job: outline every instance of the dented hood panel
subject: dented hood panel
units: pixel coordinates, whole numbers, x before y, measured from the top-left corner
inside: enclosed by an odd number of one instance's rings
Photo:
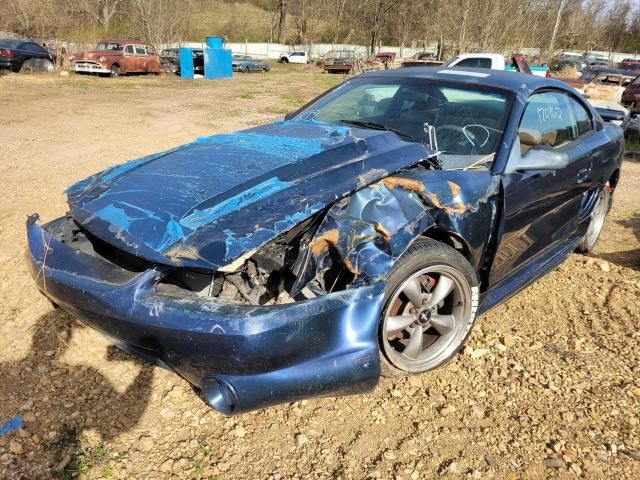
[[[428,157],[430,153],[423,145],[404,141],[391,132],[339,127],[316,122],[296,121],[276,123],[248,130],[203,138],[169,151],[116,166],[72,185],[67,191],[72,214],[77,221],[99,238],[130,253],[161,263],[211,269],[220,267],[261,246],[338,199]]]

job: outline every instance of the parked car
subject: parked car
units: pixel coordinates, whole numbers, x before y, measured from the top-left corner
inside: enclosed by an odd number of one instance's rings
[[[55,58],[51,53],[37,43],[25,40],[11,39],[4,39],[0,41],[0,69],[8,69],[15,72],[19,72],[23,67],[35,70],[54,70]]]
[[[352,72],[355,64],[355,54],[353,51],[332,51],[328,52],[323,63],[323,68],[326,73],[343,73],[347,74]]]
[[[438,60],[432,53],[428,52],[419,52],[409,59],[404,60],[400,66],[404,68],[409,67],[414,67],[437,66],[442,65],[445,63]]]
[[[626,62],[621,62],[618,66],[619,69],[631,71],[637,74],[640,74],[640,61],[628,61]]]
[[[161,68],[163,72],[168,73],[175,73],[179,72],[180,59],[179,58],[179,48],[167,48],[160,51],[160,58]]]
[[[385,65],[392,65],[395,61],[396,57],[396,53],[394,52],[380,52],[375,56],[375,60],[384,64]]]
[[[583,71],[581,78],[561,78],[561,80],[569,84],[581,92],[586,98],[596,100],[607,100],[622,103],[622,96],[625,89],[634,79],[638,75],[633,72],[626,70],[607,68],[588,68]]]
[[[228,415],[313,396],[361,393],[374,388],[381,375],[412,375],[444,365],[464,346],[477,317],[534,282],[565,260],[573,251],[590,252],[596,244],[617,186],[624,146],[621,129],[604,121],[573,89],[558,80],[501,71],[441,67],[378,71],[356,76],[286,116],[285,120],[230,134],[214,135],[171,150],[116,166],[73,184],[66,190],[70,213],[41,226],[34,215],[27,220],[28,264],[37,288],[51,301],[110,337],[120,348],[178,373],[197,386],[211,406]]]
[[[549,77],[549,70],[547,66],[530,66],[523,54],[514,54],[508,62],[502,54],[486,53],[471,53],[456,56],[449,60],[445,65],[449,67],[481,68],[498,70],[517,71],[524,73],[528,73],[543,77]]]
[[[309,63],[309,58],[307,52],[303,51],[294,51],[287,54],[281,55],[278,61],[282,63],[306,64]]]
[[[268,72],[270,69],[269,63],[263,60],[255,59],[250,56],[237,54],[232,56],[232,71],[243,72],[247,73],[254,71]]]
[[[137,73],[148,73],[159,74],[162,70],[160,59],[152,46],[144,43],[124,40],[105,40],[98,42],[95,50],[85,52],[74,57],[73,68],[76,73],[84,73],[104,75],[115,77],[122,75]]]

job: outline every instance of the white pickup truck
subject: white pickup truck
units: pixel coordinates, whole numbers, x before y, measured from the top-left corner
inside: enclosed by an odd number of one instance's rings
[[[524,73],[531,73],[538,76],[549,77],[549,69],[545,66],[529,66],[523,54],[518,54],[514,55],[511,62],[507,63],[504,56],[500,54],[484,53],[474,53],[472,54],[464,54],[454,57],[447,62],[444,66],[451,67],[459,67],[482,68],[498,70],[516,71],[520,71]]]
[[[282,63],[306,64],[309,63],[309,58],[307,52],[303,51],[293,51],[289,53],[281,55],[278,61]]]

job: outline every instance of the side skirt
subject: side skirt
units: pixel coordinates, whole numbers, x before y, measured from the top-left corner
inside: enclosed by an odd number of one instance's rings
[[[502,302],[513,296],[542,277],[565,261],[574,250],[581,239],[581,236],[575,236],[543,253],[536,259],[526,264],[511,275],[481,294],[480,303],[478,314],[482,314]]]

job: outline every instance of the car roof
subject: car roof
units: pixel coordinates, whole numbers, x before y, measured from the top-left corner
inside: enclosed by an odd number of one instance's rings
[[[488,69],[459,67],[430,66],[428,67],[414,67],[368,72],[360,76],[367,77],[396,77],[419,78],[474,84],[509,90],[516,92],[524,86],[531,90],[546,87],[554,87],[567,90],[566,85],[559,80],[511,71],[492,70]]]
[[[125,44],[136,44],[140,45],[151,46],[149,43],[142,41],[137,40],[115,39],[103,39],[96,42],[99,43],[104,43]]]

